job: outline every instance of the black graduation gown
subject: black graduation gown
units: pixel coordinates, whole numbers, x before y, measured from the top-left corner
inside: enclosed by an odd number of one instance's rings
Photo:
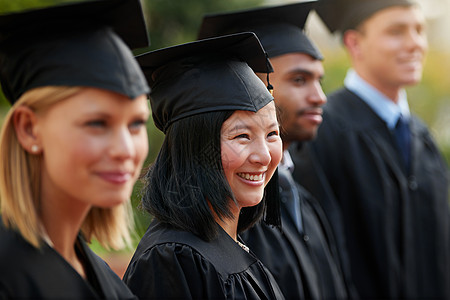
[[[46,244],[42,245],[41,249],[36,249],[27,242],[16,232],[5,228],[0,217],[0,299],[136,299],[119,277],[110,269],[104,261],[92,252],[80,236],[77,242],[78,248],[86,260],[88,276],[94,280],[96,288],[84,279],[52,248]]]
[[[337,238],[341,253],[349,262],[353,280],[362,298],[441,298],[450,299],[450,222],[448,202],[448,169],[425,125],[413,115],[410,124],[412,136],[412,161],[409,171],[404,167],[392,133],[385,124],[364,101],[345,88],[330,95],[324,111],[324,121],[319,129],[317,138],[298,153],[292,155],[295,165],[294,178],[305,186],[322,204]]]
[[[354,290],[350,291],[341,269],[332,232],[328,222],[321,208],[306,190],[297,185],[300,197],[303,232],[299,232],[288,209],[283,198],[281,207],[282,225],[281,229],[261,223],[259,223],[245,232],[241,235],[246,244],[253,250],[256,255],[271,272],[278,283],[286,299],[343,299],[352,298]]]
[[[219,232],[218,238],[210,242],[206,242],[195,235],[188,232],[174,229],[169,225],[154,220],[141,240],[123,278],[125,282],[140,299],[284,299],[278,286],[270,273],[254,255],[245,251],[218,226]]]

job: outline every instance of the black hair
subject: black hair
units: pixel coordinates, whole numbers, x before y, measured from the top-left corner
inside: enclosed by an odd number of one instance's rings
[[[218,233],[218,227],[212,211],[221,219],[233,218],[230,208],[230,199],[236,203],[234,196],[223,171],[221,156],[221,126],[235,111],[216,111],[199,114],[178,120],[168,128],[163,144],[154,164],[150,167],[145,177],[145,183],[142,207],[161,222],[169,224],[178,229],[188,231],[207,241],[214,239]],[[258,205],[241,209],[238,226],[238,233],[250,227],[255,223],[260,220],[266,210],[266,202],[264,198]],[[266,196],[276,194],[274,202],[278,203],[278,184],[271,182],[266,187]],[[267,221],[279,226],[279,207],[278,209],[278,224],[270,216]],[[267,190],[269,186],[276,191],[268,193]]]

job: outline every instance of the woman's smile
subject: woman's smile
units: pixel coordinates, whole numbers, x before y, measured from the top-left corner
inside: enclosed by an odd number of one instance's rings
[[[244,182],[248,182],[252,184],[258,183],[257,184],[259,185],[264,184],[265,176],[265,172],[259,172],[257,173],[253,172],[249,173],[245,173],[241,172],[242,173],[237,173],[238,176],[244,180]]]

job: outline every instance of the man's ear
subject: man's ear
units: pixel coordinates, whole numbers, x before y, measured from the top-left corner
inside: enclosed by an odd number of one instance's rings
[[[18,141],[25,150],[33,154],[38,154],[42,151],[41,142],[38,133],[38,119],[34,111],[32,111],[29,107],[25,106],[18,106],[14,112],[13,117],[13,123],[16,134]]]
[[[267,85],[267,73],[259,73],[255,72],[255,73],[257,76],[258,77],[262,80],[265,85]],[[273,73],[269,74],[269,77],[271,74]]]
[[[350,29],[351,30],[346,30],[343,36],[343,42],[349,53],[352,58],[352,59],[356,59],[360,54],[361,53],[359,39],[360,41],[361,34],[360,32],[356,30]]]

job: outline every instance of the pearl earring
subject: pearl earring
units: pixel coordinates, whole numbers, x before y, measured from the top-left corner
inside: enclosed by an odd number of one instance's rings
[[[31,151],[32,153],[36,153],[40,150],[39,149],[38,145],[32,145],[31,147]]]

